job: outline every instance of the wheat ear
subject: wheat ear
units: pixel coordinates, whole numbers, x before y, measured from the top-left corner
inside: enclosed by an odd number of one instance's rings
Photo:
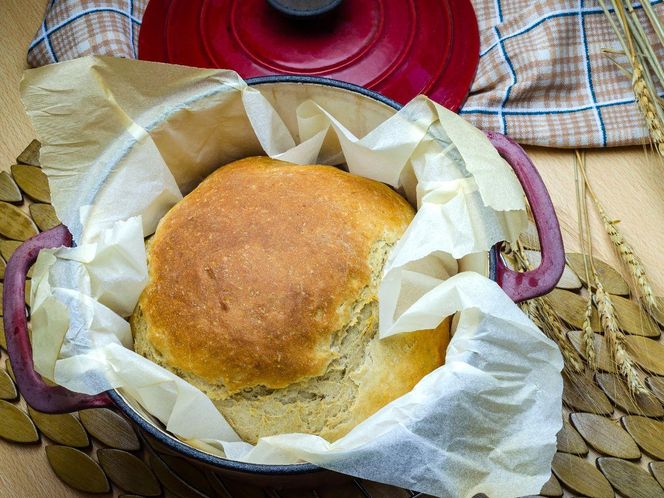
[[[607,19],[632,67],[632,86],[637,105],[645,120],[654,146],[660,155],[664,156],[664,116],[661,109],[658,105],[658,98],[653,80],[643,63],[646,60],[661,83],[664,72],[660,63],[631,5],[619,0],[611,0],[618,23],[614,21],[613,17],[604,0],[598,0],[605,14]],[[663,34],[661,25],[658,20],[652,22],[651,14],[655,13],[646,10],[652,26],[661,41]],[[626,8],[630,11],[631,16],[628,20]]]
[[[567,338],[565,327],[548,300],[544,296],[526,301],[521,304],[521,308],[545,335],[554,341],[558,346],[563,356],[565,365],[576,372],[580,372],[584,369],[583,364],[577,353]],[[514,262],[517,269],[521,271],[529,271],[532,267],[521,243],[518,241],[513,245],[508,245],[505,249],[505,254]]]
[[[591,370],[597,370],[597,359],[594,340],[594,333],[591,324],[593,306],[592,305],[593,295],[589,294],[588,300],[584,316],[584,320],[582,324],[582,341],[584,353],[589,366]]]
[[[655,101],[646,82],[640,61],[636,58],[632,58],[632,64],[633,68],[632,77],[632,85],[638,107],[643,115],[650,133],[653,144],[660,154],[664,156],[664,126],[658,114]]]
[[[620,257],[630,272],[639,289],[642,301],[652,310],[657,309],[658,305],[651,285],[648,279],[643,265],[631,246],[617,229],[614,221],[608,219],[603,209],[598,205],[598,210],[606,231],[609,237],[616,249]]]
[[[560,320],[553,310],[550,304],[544,298],[534,298],[521,304],[521,308],[542,332],[548,337],[556,343],[563,357],[565,366],[575,372],[582,372],[584,368],[581,360],[576,352],[568,341],[564,327]]]
[[[584,368],[583,364],[577,353],[567,338],[565,327],[548,300],[544,297],[534,298],[536,308],[541,318],[541,324],[540,328],[557,344],[562,354],[566,364],[575,372],[582,372]]]
[[[603,331],[607,341],[607,345],[620,374],[625,378],[629,390],[633,393],[648,394],[649,392],[638,375],[633,361],[626,350],[626,343],[624,334],[620,327],[615,314],[615,310],[609,294],[604,289],[596,273],[594,273],[595,289],[595,303],[598,309]]]
[[[586,206],[585,197],[585,191],[586,181],[580,181],[579,172],[583,165],[583,158],[577,149],[575,159],[575,176],[578,230],[581,244],[581,251],[583,255],[584,267],[586,282],[590,282],[589,259],[586,249],[585,235],[582,214]],[[593,294],[592,287],[588,286],[589,295],[582,325],[582,346],[589,366],[592,371],[597,369],[597,357],[595,349],[594,334],[591,326]],[[592,243],[589,239],[590,251],[592,248]]]
[[[577,153],[577,163],[583,176],[585,185],[594,203],[602,221],[606,231],[619,256],[632,276],[639,290],[641,299],[646,305],[649,311],[657,310],[658,306],[653,289],[646,273],[645,268],[640,259],[636,254],[633,248],[616,226],[616,222],[609,218],[598,198],[591,187],[585,171],[585,164],[583,158]]]

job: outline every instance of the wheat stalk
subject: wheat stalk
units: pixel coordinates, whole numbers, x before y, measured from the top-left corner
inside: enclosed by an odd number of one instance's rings
[[[632,87],[637,105],[645,120],[653,145],[662,157],[664,154],[664,113],[656,91],[653,76],[658,78],[660,83],[664,85],[664,71],[652,45],[631,4],[624,0],[610,0],[620,27],[615,21],[604,0],[599,0],[608,21],[622,47],[623,51],[632,67],[631,76]],[[649,4],[648,8],[644,7],[648,19],[660,42],[664,42],[664,29]]]
[[[584,368],[583,364],[577,353],[567,338],[565,327],[548,300],[543,297],[532,299],[535,303],[535,308],[540,318],[540,327],[548,337],[552,339],[558,346],[563,356],[566,365],[576,372],[582,372]]]
[[[584,368],[583,364],[577,353],[567,338],[567,330],[550,303],[545,297],[539,297],[526,301],[520,305],[522,309],[544,334],[555,342],[558,346],[563,356],[565,366],[576,372],[581,372]],[[521,243],[517,240],[514,246],[507,244],[504,251],[505,255],[511,259],[514,263],[516,268],[521,271],[529,271],[532,267]]]
[[[638,288],[641,299],[645,304],[647,309],[651,312],[658,309],[658,304],[651,284],[647,276],[644,266],[631,245],[617,228],[615,221],[609,218],[589,182],[585,169],[585,159],[577,152],[577,162],[578,170],[582,173],[585,185],[596,208],[599,214],[605,229],[617,253],[634,280]]]
[[[634,252],[633,248],[615,226],[615,222],[609,220],[602,208],[598,205],[598,210],[606,231],[610,238],[620,257],[630,272],[639,289],[641,295],[640,297],[651,310],[657,309],[658,305],[651,285],[648,279],[643,265],[638,257]]]
[[[609,294],[604,289],[600,281],[596,272],[593,272],[595,287],[595,303],[598,309],[603,332],[606,338],[607,345],[620,374],[625,378],[628,387],[631,392],[635,394],[647,394],[650,393],[638,375],[637,370],[632,359],[626,349],[626,345],[625,336],[619,325],[613,304]]]
[[[643,115],[649,130],[653,144],[660,154],[664,156],[664,125],[657,111],[656,102],[643,75],[643,70],[640,62],[635,56],[631,62],[633,67],[632,80],[632,85],[638,107]]]
[[[621,19],[621,22],[626,22],[629,37],[628,46],[633,48],[636,44],[636,50],[631,52],[636,54],[649,69],[648,74],[654,75],[659,79],[660,83],[664,83],[664,69],[661,65],[656,52],[631,2],[627,0],[623,0],[623,4],[627,11],[630,15]],[[662,27],[656,17],[647,16],[650,22],[650,25],[660,43],[664,42]],[[655,14],[653,10],[651,14]],[[653,85],[652,90],[655,90]]]
[[[584,353],[589,366],[591,370],[597,370],[597,359],[594,341],[594,333],[591,324],[593,305],[592,307],[593,300],[593,296],[590,292],[587,304],[582,325],[582,341]]]
[[[614,306],[610,296],[605,290],[600,280],[592,258],[592,240],[589,234],[590,227],[586,197],[586,189],[600,211],[604,212],[588,181],[585,171],[585,159],[577,150],[575,158],[575,172],[577,211],[577,218],[582,251],[584,255],[584,266],[590,295],[583,324],[584,345],[589,364],[594,369],[596,362],[592,327],[590,322],[592,317],[592,301],[596,305],[600,318],[601,327],[605,337],[607,346],[612,358],[616,365],[620,374],[625,380],[630,392],[645,394],[650,393],[638,375],[636,366],[626,349],[625,337],[617,319]],[[594,284],[594,295],[590,277],[591,271]],[[582,174],[584,181],[580,183],[579,170]],[[621,248],[627,243],[622,236]],[[618,240],[615,236],[612,240],[615,246]],[[619,234],[612,223],[608,224]],[[604,219],[609,219],[604,213]],[[632,250],[632,255],[636,258]]]
[[[556,343],[563,357],[565,366],[573,371],[578,373],[584,370],[583,364],[577,353],[571,345],[567,337],[565,328],[560,319],[556,314],[551,305],[546,299],[541,297],[529,300],[521,304],[522,309],[535,324],[544,334]]]
[[[577,207],[577,220],[581,245],[581,250],[584,261],[585,281],[590,283],[589,260],[588,255],[586,252],[583,222],[582,219],[582,198],[584,202],[583,206],[585,206],[585,182],[579,182],[579,171],[581,167],[582,159],[578,151],[576,151],[575,170],[576,199]],[[582,325],[582,346],[589,366],[591,370],[597,370],[597,362],[594,339],[594,333],[591,326],[593,294],[592,288],[589,284],[588,289],[589,295]],[[592,252],[592,242],[589,240],[589,252]]]

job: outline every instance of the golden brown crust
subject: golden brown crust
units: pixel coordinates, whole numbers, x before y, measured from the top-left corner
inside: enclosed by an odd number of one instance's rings
[[[212,384],[225,386],[229,394],[258,385],[277,389],[324,373],[336,353],[330,349],[333,334],[351,319],[353,305],[364,292],[374,293],[370,255],[378,240],[393,245],[413,217],[412,208],[387,186],[325,166],[300,166],[255,156],[218,169],[162,219],[149,249],[149,283],[138,302],[147,341],[165,365]]]
[[[387,256],[413,217],[413,208],[386,186],[324,166],[298,166],[260,157],[239,161],[219,169],[164,217],[148,248],[150,280],[131,319],[136,351],[177,374],[206,393],[243,440],[255,443],[259,437],[283,433],[306,432],[334,441],[394,399],[408,392],[422,377],[442,364],[449,339],[449,319],[435,330],[414,332],[379,340],[377,290]]]
[[[339,425],[329,424],[318,434],[329,441],[334,441],[344,436],[357,425],[392,401],[407,393],[426,375],[444,363],[445,355],[450,338],[450,320],[446,319],[434,330],[425,330],[402,334],[381,339],[376,336],[369,344],[365,354],[366,358],[361,368],[351,374],[358,386],[357,392],[353,403],[349,405],[347,414]]]

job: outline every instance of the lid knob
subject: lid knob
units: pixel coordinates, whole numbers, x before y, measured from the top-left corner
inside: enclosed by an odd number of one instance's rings
[[[267,0],[267,3],[273,8],[286,15],[299,18],[315,17],[327,13],[340,5],[343,0]]]

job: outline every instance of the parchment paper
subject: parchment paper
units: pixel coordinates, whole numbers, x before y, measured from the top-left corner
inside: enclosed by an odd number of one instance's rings
[[[31,297],[34,359],[39,373],[72,390],[92,394],[111,388],[120,388],[166,425],[167,429],[192,444],[234,459],[260,463],[292,463],[304,460],[355,476],[381,481],[441,496],[471,496],[479,491],[497,497],[536,494],[549,476],[556,435],[561,426],[562,360],[558,351],[493,282],[477,274],[458,271],[457,258],[487,250],[499,240],[514,240],[525,226],[524,197],[514,174],[479,130],[421,95],[364,137],[355,137],[344,124],[313,100],[297,107],[298,143],[265,98],[231,71],[207,70],[109,58],[86,58],[28,71],[22,83],[23,100],[42,144],[41,162],[51,185],[53,206],[73,234],[78,247],[41,251],[34,274]],[[153,232],[164,213],[220,164],[258,152],[299,164],[345,162],[351,172],[393,185],[418,207],[417,215],[391,254],[379,291],[380,337],[435,327],[446,317],[459,311],[458,324],[447,353],[446,364],[423,379],[411,392],[392,402],[333,444],[313,435],[291,434],[263,438],[255,447],[241,441],[206,396],[183,380],[133,352],[130,328],[124,318],[130,315],[148,278],[143,237]]]

